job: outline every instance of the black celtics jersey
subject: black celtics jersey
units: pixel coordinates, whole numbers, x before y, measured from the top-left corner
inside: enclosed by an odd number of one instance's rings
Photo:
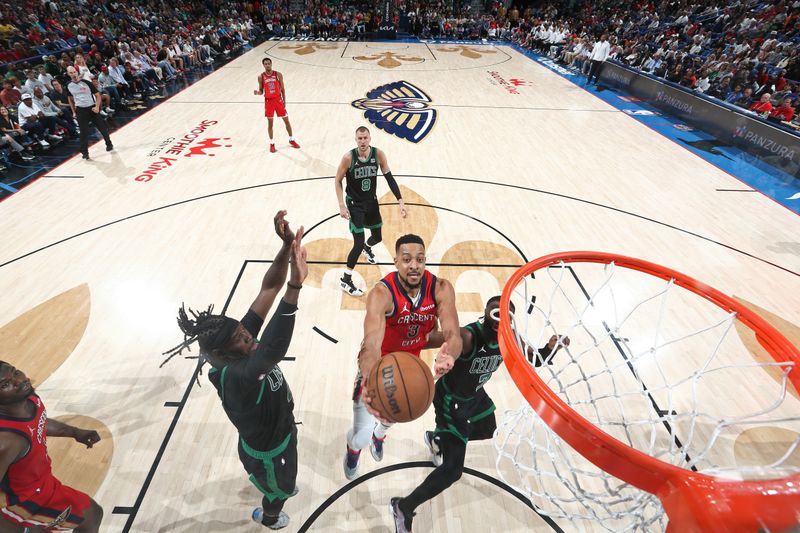
[[[376,147],[370,147],[370,151],[365,161],[359,160],[358,151],[357,147],[351,150],[351,164],[346,173],[346,193],[353,201],[360,202],[371,200],[376,198],[377,177],[379,166]]]
[[[484,326],[479,320],[464,327],[472,333],[473,339],[473,346],[472,351],[457,358],[452,369],[440,379],[448,393],[464,398],[471,398],[488,381],[492,374],[503,362],[502,356],[496,340],[492,343],[487,342],[484,336]]]
[[[294,317],[281,316],[296,308],[282,301],[262,336],[262,340],[256,352],[247,357],[234,361],[219,369],[211,368],[208,378],[217,390],[226,414],[237,429],[244,442],[255,450],[264,451],[270,450],[287,437],[292,430],[294,422],[293,410],[294,404],[291,391],[278,364],[268,365],[269,369],[263,372],[253,368],[265,368],[262,360],[271,356],[268,352],[270,345],[289,344],[293,330],[288,325],[289,320],[293,321]],[[240,323],[256,338],[264,321],[250,309]],[[289,336],[285,341],[281,336]]]

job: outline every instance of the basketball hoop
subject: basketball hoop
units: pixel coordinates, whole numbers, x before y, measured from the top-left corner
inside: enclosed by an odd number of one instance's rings
[[[498,472],[505,481],[527,495],[543,513],[573,521],[589,520],[609,531],[729,532],[784,531],[800,524],[800,403],[791,391],[800,392],[800,351],[762,318],[732,298],[679,272],[642,260],[599,252],[567,252],[544,256],[521,267],[504,286],[500,307],[500,321],[499,340],[507,369],[528,403],[506,414],[495,436]],[[744,436],[750,431],[780,431],[793,437],[777,443],[766,457],[747,455]],[[572,342],[546,361],[537,351],[554,335],[568,335]],[[743,340],[752,334],[772,360],[756,361]]]

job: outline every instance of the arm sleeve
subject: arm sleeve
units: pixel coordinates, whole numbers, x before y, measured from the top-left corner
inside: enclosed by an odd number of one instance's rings
[[[396,199],[400,200],[402,197],[398,185],[391,172],[386,172],[384,175],[387,181],[389,187]]]
[[[248,358],[246,369],[246,373],[255,378],[270,371],[285,356],[291,341],[295,322],[296,306],[288,303],[282,299],[264,331],[255,353]]]
[[[529,362],[533,363],[536,368],[540,367],[546,364],[552,364],[552,361],[548,360],[551,353],[551,350],[546,343],[543,347],[538,350],[533,350],[533,352],[528,354],[529,356],[528,358]]]

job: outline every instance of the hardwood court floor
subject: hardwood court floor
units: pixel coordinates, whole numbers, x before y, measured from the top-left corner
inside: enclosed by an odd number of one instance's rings
[[[205,375],[191,387],[195,361],[176,359],[161,369],[162,352],[180,342],[174,316],[181,301],[199,309],[211,303],[237,317],[245,313],[279,244],[270,221],[277,210],[286,208],[290,222],[310,228],[306,241],[313,269],[304,289],[290,356],[297,359],[281,364],[295,396],[300,430],[299,495],[286,504],[294,532],[318,510],[309,531],[389,531],[388,498],[411,490],[430,471],[425,465],[390,471],[361,482],[321,509],[323,502],[346,485],[340,464],[351,417],[350,396],[364,303],[341,294],[336,285],[351,238],[337,212],[332,177],[343,153],[352,147],[355,127],[370,126],[374,145],[383,149],[412,209],[402,222],[381,179],[386,244],[408,231],[425,237],[431,271],[455,282],[462,325],[477,318],[486,299],[500,292],[507,276],[524,261],[559,250],[586,249],[620,253],[659,262],[707,282],[783,320],[785,333],[795,335],[800,319],[800,218],[759,193],[716,192],[741,186],[737,180],[508,47],[382,43],[306,43],[268,42],[249,52],[115,133],[113,154],[94,146],[91,163],[74,158],[51,173],[75,178],[43,178],[2,203],[0,277],[3,356],[32,374],[51,416],[83,415],[108,429],[106,449],[81,451],[76,445],[54,454],[54,462],[76,465],[74,457],[96,458],[97,473],[84,463],[62,475],[76,484],[94,475],[94,495],[107,511],[103,531],[177,532],[256,531],[248,516],[261,497],[246,479],[236,456],[236,435]],[[455,488],[420,508],[415,525],[420,532],[550,531],[551,526],[497,484],[466,474]],[[437,112],[414,124],[432,124],[416,144],[379,130],[352,103],[378,87],[405,81],[432,100],[417,105]],[[285,77],[289,114],[301,150],[291,149],[281,120],[274,123],[278,153],[268,154],[262,101],[252,94],[265,52]],[[381,467],[427,460],[421,434],[434,421],[431,411],[420,420],[392,428]],[[520,404],[520,396],[502,368],[487,386],[501,413]],[[494,478],[495,453],[491,441],[469,445],[466,466]],[[378,247],[379,266],[359,265],[357,282],[372,284],[392,269],[390,248]],[[360,473],[378,468],[365,452]]]

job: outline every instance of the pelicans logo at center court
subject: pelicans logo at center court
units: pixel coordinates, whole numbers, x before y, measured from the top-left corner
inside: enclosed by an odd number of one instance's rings
[[[420,143],[432,130],[437,118],[437,111],[431,107],[432,102],[431,98],[419,88],[405,81],[399,81],[378,87],[368,92],[366,98],[361,98],[351,103],[353,107],[364,110],[364,116],[372,124],[387,133],[414,143]]]

